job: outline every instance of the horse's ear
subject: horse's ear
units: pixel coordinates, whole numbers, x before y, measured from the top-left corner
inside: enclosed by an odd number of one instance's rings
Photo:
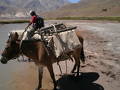
[[[13,35],[12,40],[16,41],[17,39],[18,41],[18,37],[19,37],[17,32],[16,31]]]
[[[17,32],[15,32],[15,37],[17,40],[19,36]]]

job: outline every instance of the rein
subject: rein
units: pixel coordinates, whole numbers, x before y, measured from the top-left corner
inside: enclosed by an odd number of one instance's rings
[[[18,60],[16,61],[20,61],[19,58],[21,55],[22,57],[24,62],[24,59],[25,61],[23,53],[21,49],[21,45],[22,41],[21,43],[22,40],[18,40],[15,42],[19,44],[19,53],[17,57],[14,58]]]

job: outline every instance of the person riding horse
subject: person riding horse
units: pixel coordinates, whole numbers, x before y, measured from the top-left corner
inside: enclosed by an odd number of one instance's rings
[[[27,31],[28,27],[32,25],[32,29],[28,31],[28,39],[29,39],[33,36],[35,31],[37,31],[37,30],[42,28],[43,26],[44,28],[44,19],[43,18],[38,16],[35,11],[31,10],[29,14],[32,16],[30,21],[26,28],[25,27],[25,31]]]
[[[27,27],[26,27],[24,32],[27,31],[27,36],[28,40],[31,39],[31,38],[34,34],[34,32],[42,28],[43,26],[44,28],[44,19],[43,18],[38,16],[35,11],[32,11],[32,10],[28,13],[32,16],[30,22]],[[48,45],[48,41],[46,41],[46,40],[41,34],[41,38],[45,45],[46,49],[49,55],[49,51],[50,47]],[[29,27],[30,26],[32,25],[32,29],[28,31],[27,30]]]

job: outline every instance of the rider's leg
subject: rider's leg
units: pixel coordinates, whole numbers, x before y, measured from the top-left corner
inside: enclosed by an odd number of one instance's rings
[[[34,33],[36,30],[37,29],[32,28],[30,31],[29,30],[27,35],[28,39],[31,39],[33,37]]]

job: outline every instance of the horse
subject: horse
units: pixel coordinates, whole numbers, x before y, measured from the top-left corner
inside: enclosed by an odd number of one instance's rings
[[[20,48],[21,40],[17,37],[19,37],[19,34],[16,32],[13,33],[11,33],[8,40],[7,40],[5,48],[2,53],[1,55],[1,59],[0,60],[2,64],[6,64],[9,60],[14,59],[18,57],[19,57],[20,54],[22,54],[33,60],[38,67],[39,76],[39,80],[38,85],[36,89],[37,90],[39,90],[42,86],[42,81],[43,71],[43,67],[46,66],[48,70],[53,81],[54,87],[55,90],[57,86],[57,83],[55,79],[55,74],[54,76],[53,68],[52,64],[58,61],[58,60],[55,55],[51,52],[50,55],[48,55],[44,42],[40,40],[26,40],[22,41],[22,44]],[[71,73],[74,73],[76,69],[77,71],[77,76],[79,76],[80,62],[80,60],[84,62],[85,61],[85,57],[84,53],[83,44],[84,39],[83,38],[79,33],[80,32],[76,32],[77,36],[79,39],[80,43],[80,47],[75,49],[74,51],[67,54],[68,55],[73,58],[74,58],[75,62],[75,63],[72,70],[71,69]],[[61,61],[60,59],[59,61]]]

